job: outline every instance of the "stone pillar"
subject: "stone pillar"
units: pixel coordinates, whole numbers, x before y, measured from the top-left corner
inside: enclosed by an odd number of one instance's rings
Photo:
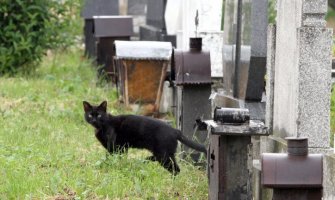
[[[271,135],[273,131],[272,129],[273,123],[273,112],[274,92],[274,82],[275,82],[274,78],[275,72],[274,68],[275,64],[275,58],[276,42],[275,37],[276,39],[276,26],[274,25],[270,25],[268,26],[267,51],[267,70],[266,77],[267,75],[266,84],[266,107],[265,122]],[[267,151],[262,151],[265,152]]]
[[[297,136],[308,137],[310,142],[309,148],[329,148],[330,118],[331,63],[332,30],[327,28],[324,18],[327,11],[327,0],[322,0],[318,1],[312,0],[282,0],[277,2],[277,21],[275,61],[273,119],[273,129],[274,135],[283,138],[287,136]]]

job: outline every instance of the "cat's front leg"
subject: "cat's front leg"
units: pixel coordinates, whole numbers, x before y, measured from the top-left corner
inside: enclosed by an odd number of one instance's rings
[[[117,151],[117,148],[115,143],[116,139],[116,134],[113,128],[109,128],[111,129],[107,130],[106,136],[107,138],[107,148],[108,152],[112,154],[113,153]]]

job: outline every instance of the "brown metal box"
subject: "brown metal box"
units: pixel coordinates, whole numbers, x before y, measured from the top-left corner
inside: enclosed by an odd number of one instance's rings
[[[320,154],[311,154],[307,156],[293,156],[286,154],[264,153],[262,156],[262,185],[266,187],[277,188],[322,188],[322,172],[323,174],[322,166],[323,168],[322,155]]]
[[[210,57],[210,53],[205,51],[184,51],[176,50],[174,53],[174,64],[176,80],[176,85],[191,84],[211,84],[211,74]]]

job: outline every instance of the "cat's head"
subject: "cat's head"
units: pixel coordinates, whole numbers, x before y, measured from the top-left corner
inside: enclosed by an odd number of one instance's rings
[[[96,128],[101,128],[106,119],[107,115],[107,102],[105,101],[103,101],[100,105],[96,106],[94,106],[89,103],[85,101],[83,101],[83,105],[85,113],[85,120],[90,124]]]

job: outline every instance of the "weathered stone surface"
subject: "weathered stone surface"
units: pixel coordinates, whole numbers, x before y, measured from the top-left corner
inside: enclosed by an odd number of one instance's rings
[[[276,39],[276,26],[274,25],[269,25],[268,29],[267,42],[267,71],[266,78],[267,76],[266,83],[266,106],[265,123],[268,128],[270,134],[272,134],[273,122],[273,109],[274,95],[275,69],[274,71],[275,63],[275,58],[276,42],[275,37]]]
[[[285,12],[278,12],[277,35],[277,40],[276,53],[275,68],[276,72],[275,76],[274,99],[274,133],[283,138],[287,136],[305,136],[309,138],[311,148],[329,147],[329,120],[330,98],[331,74],[331,31],[322,27],[301,27],[301,10],[296,8],[302,8],[303,1],[279,1],[279,10],[285,10]]]
[[[335,182],[335,175],[334,177],[335,171],[335,154],[331,154],[329,155],[325,155],[323,160],[324,166],[323,185],[324,189],[323,198],[326,200],[331,200],[335,199],[335,186],[334,188]]]
[[[313,13],[317,14],[318,13],[326,13],[328,9],[328,3],[327,5],[328,0],[303,0],[302,8],[302,12],[305,13]]]
[[[258,0],[252,2],[251,18],[252,18],[251,40],[251,56],[260,57],[266,57],[267,49],[267,43],[266,45],[267,37],[267,33],[268,17],[267,10],[268,4],[268,0]]]
[[[210,155],[209,166],[209,199],[232,199],[247,200],[252,199],[252,183],[251,179],[252,175],[252,158],[251,151],[252,153],[251,137],[243,136],[219,136],[210,134],[210,144],[209,151]]]
[[[144,15],[146,14],[146,10],[147,2],[149,0],[128,0],[127,7],[128,5],[127,14],[130,15]]]
[[[214,77],[221,77],[223,76],[222,69],[222,63],[223,39],[223,31],[209,31],[205,32],[200,32],[199,34],[201,38],[202,36],[203,46],[203,50],[208,51],[210,51],[211,69],[211,76]]]
[[[327,4],[327,0],[321,0],[317,1],[313,0],[303,0],[302,7],[302,26],[309,26],[320,27],[324,27],[326,26],[326,22],[325,17],[328,7]]]
[[[325,28],[321,29],[317,28],[299,28],[298,38],[299,46],[299,56],[300,54],[298,70],[299,75],[298,84],[298,92],[299,90],[297,105],[298,118],[297,119],[297,135],[302,136],[309,137],[309,147],[329,147],[330,119],[330,101],[331,79],[331,49],[332,31]]]

